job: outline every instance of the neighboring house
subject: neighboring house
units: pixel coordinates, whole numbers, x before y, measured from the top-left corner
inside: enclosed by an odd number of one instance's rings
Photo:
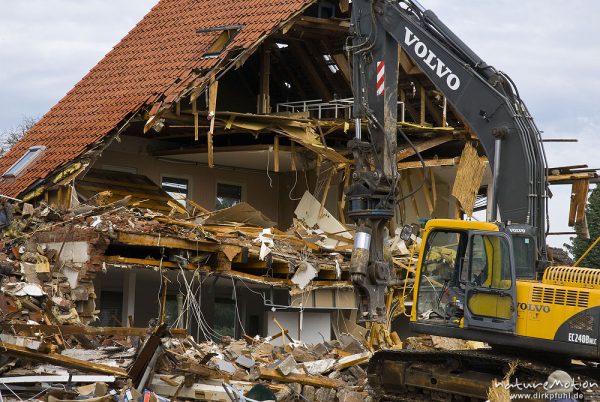
[[[348,1],[262,0],[216,1],[206,0],[162,0],[61,100],[0,161],[0,193],[35,204],[42,201],[64,207],[72,207],[75,200],[84,201],[104,190],[112,190],[112,201],[129,194],[143,206],[165,212],[174,208],[169,196],[188,209],[198,205],[208,210],[222,209],[245,201],[284,231],[292,225],[298,201],[308,189],[335,218],[345,223],[344,185],[350,180],[351,155],[345,145],[355,132],[351,112],[351,66],[344,49],[350,23]],[[412,149],[403,143],[398,156],[402,194],[409,194],[428,178],[422,190],[398,203],[397,224],[417,222],[419,218],[463,216],[451,194],[460,156],[466,143],[474,140],[440,94],[405,55],[401,54],[399,125],[411,137],[426,160],[427,170],[423,170]],[[101,318],[107,323],[117,317],[126,323],[130,314],[137,325],[146,325],[148,318],[155,316],[160,278],[155,271],[121,268],[128,263],[110,265],[107,274],[94,276]],[[288,292],[254,284],[249,287],[236,286],[232,281],[221,278],[211,283],[202,295],[208,321],[214,326],[231,319],[233,289],[243,301],[243,323],[248,333],[271,334],[278,328],[270,321],[271,307],[287,306],[293,299]],[[340,297],[335,289],[288,308],[286,313],[278,313],[281,321],[297,328],[300,316],[309,340],[332,337],[330,311],[354,306],[346,294]],[[484,209],[489,173],[474,185],[478,209]],[[176,311],[181,305],[176,284],[170,283],[169,306]],[[260,268],[254,275],[290,276]],[[336,281],[324,272],[318,279]],[[237,324],[227,330],[240,334]],[[271,305],[262,299],[270,293]],[[98,263],[92,271],[101,272]]]

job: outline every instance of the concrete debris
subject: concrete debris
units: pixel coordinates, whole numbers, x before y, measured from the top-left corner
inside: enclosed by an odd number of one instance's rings
[[[287,289],[291,302],[300,301],[300,307],[329,308],[347,307],[341,291],[352,291],[348,270],[353,231],[324,213],[317,217],[308,195],[303,217],[287,232],[265,227],[270,221],[247,205],[217,214],[183,215],[181,211],[167,215],[132,205],[130,196],[111,202],[93,196],[89,204],[80,204],[76,210],[62,210],[46,204],[16,206],[0,241],[0,347],[5,352],[0,357],[0,389],[15,389],[18,396],[27,399],[39,393],[39,387],[49,381],[66,385],[43,393],[47,401],[132,401],[142,397],[144,401],[189,400],[229,401],[227,386],[246,395],[255,395],[262,386],[278,400],[341,401],[368,400],[366,366],[373,350],[384,348],[391,336],[380,327],[356,332],[347,322],[342,326],[353,335],[335,332],[338,339],[307,343],[297,340],[298,329],[284,326],[273,316],[275,334],[267,337],[242,335],[240,340],[221,334],[202,320],[204,339],[189,333],[189,315],[203,313],[180,293],[145,326],[134,326],[133,316],[121,323],[121,312],[108,317],[114,326],[97,326],[101,316],[106,321],[108,312],[98,308],[96,282],[108,269],[155,274],[164,286],[143,297],[166,300],[168,285],[166,270],[189,272],[189,277],[226,278],[232,282],[234,297],[238,280],[269,303],[264,287]],[[397,250],[393,256],[396,268],[405,275],[416,256],[399,255]],[[407,342],[408,347],[421,343],[428,348],[443,344],[444,339]],[[181,319],[167,321],[167,307],[178,309]],[[330,294],[316,294],[321,289],[334,289]],[[334,298],[334,305],[319,304]],[[281,321],[290,326],[296,321]]]

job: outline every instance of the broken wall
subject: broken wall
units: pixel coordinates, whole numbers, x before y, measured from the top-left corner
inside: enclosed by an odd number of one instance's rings
[[[217,183],[233,184],[242,186],[242,200],[247,202],[276,222],[280,228],[287,228],[292,220],[295,202],[290,200],[289,193],[295,181],[295,176],[294,172],[278,173],[270,172],[272,187],[266,173],[266,159],[265,169],[257,170],[218,166],[213,168],[182,162],[170,162],[158,159],[150,154],[149,149],[160,144],[156,141],[138,138],[124,137],[121,142],[114,142],[95,163],[94,168],[112,170],[119,168],[128,169],[138,174],[144,175],[160,186],[163,176],[188,179],[189,183],[189,193],[191,199],[208,209],[213,210],[215,206]],[[292,196],[304,193],[305,185],[304,172],[298,172],[298,177],[295,189]]]

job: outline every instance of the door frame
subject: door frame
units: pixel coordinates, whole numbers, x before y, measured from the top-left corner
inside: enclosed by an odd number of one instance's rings
[[[475,328],[485,330],[499,331],[514,334],[516,333],[517,310],[516,291],[516,276],[512,242],[510,236],[503,232],[489,231],[468,231],[468,240],[467,253],[464,264],[468,270],[468,278],[465,288],[464,317],[463,328]],[[470,280],[472,259],[473,243],[473,237],[477,235],[482,236],[492,236],[504,238],[508,245],[508,250],[510,267],[511,287],[507,289],[491,288],[480,286]],[[512,301],[511,306],[511,316],[508,320],[497,317],[482,316],[471,313],[468,302],[469,298],[473,293],[491,294],[503,297],[511,297]]]

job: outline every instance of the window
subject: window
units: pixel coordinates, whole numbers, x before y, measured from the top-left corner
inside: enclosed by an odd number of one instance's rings
[[[218,210],[231,207],[241,202],[242,200],[242,186],[238,185],[229,184],[221,183],[217,183],[216,202],[216,209]]]
[[[417,314],[420,316],[433,310],[435,318],[446,316],[443,311],[443,307],[448,301],[444,299],[447,297],[447,290],[450,283],[457,283],[459,279],[459,270],[462,262],[460,257],[466,241],[466,235],[460,232],[436,230],[431,232],[427,238],[425,250],[425,256],[422,260],[421,273],[419,288],[417,307]]]
[[[517,278],[526,278],[533,279],[535,278],[536,262],[536,245],[533,237],[527,236],[517,236],[513,235],[513,244],[516,274]]]
[[[180,203],[185,207],[187,203],[186,202],[188,195],[189,184],[187,179],[168,177],[163,177],[161,187],[172,197]]]
[[[471,259],[470,282],[475,284],[479,287],[502,289],[511,289],[511,278],[510,259],[508,242],[503,238],[499,236],[483,235],[474,235],[472,238]]]
[[[209,28],[201,29],[196,32],[201,33],[211,33],[220,32],[216,39],[212,44],[202,56],[204,58],[212,58],[216,57],[225,50],[225,49],[237,34],[244,27],[241,25],[229,25],[227,26],[221,26]]]
[[[20,173],[36,159],[46,148],[45,146],[31,146],[26,152],[20,159],[16,162],[4,173],[3,177],[16,177]]]
[[[231,299],[220,298],[216,298],[214,305],[214,332],[221,336],[226,336],[235,337],[236,317],[236,308],[235,301]]]

